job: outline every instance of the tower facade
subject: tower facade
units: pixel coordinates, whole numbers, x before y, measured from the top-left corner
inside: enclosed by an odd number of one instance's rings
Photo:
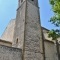
[[[16,18],[15,27],[13,39],[13,43],[12,46],[15,47],[23,49],[24,36],[25,32],[25,21],[26,15],[25,17],[26,9],[26,1],[24,0],[18,0],[18,6]]]
[[[23,56],[23,60],[43,60],[42,54],[43,54],[42,40],[42,37],[41,32],[42,34],[41,29],[40,18],[39,14],[38,1],[39,0],[19,0],[19,2],[17,12],[16,20],[15,25],[15,29],[13,39],[14,37],[12,46],[15,47],[23,49],[22,50]]]

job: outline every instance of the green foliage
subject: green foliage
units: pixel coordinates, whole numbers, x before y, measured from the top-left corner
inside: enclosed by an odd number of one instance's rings
[[[49,0],[51,5],[52,5],[56,4],[54,2],[54,0]]]
[[[52,24],[56,25],[58,28],[60,25],[60,0],[49,0],[52,7],[52,11],[54,12],[54,16],[52,18],[51,16],[50,22],[52,22]]]
[[[50,22],[55,25],[55,26],[60,28],[60,0],[49,0],[50,4],[51,4],[52,10],[54,14],[55,15],[50,18]],[[60,37],[60,33],[59,29],[54,30],[54,29],[50,31],[49,32],[48,36],[49,35],[48,37],[52,37],[53,40],[57,40],[58,37]]]
[[[48,37],[52,37],[52,40],[57,40],[58,37],[59,39],[60,35],[60,31],[57,29],[55,30],[51,29],[53,30],[49,31]]]
[[[60,25],[60,16],[54,16],[50,18],[50,22],[56,26],[59,27]]]

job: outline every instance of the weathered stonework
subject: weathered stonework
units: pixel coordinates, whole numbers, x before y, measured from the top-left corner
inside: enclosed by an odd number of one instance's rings
[[[17,48],[9,47],[0,45],[0,60],[22,60],[22,50]]]
[[[57,52],[56,47],[57,46],[53,43],[55,42],[50,39],[52,38],[48,38],[48,36],[47,32],[50,31],[44,28],[43,27],[41,31],[41,26],[39,13],[38,0],[22,0],[24,1],[20,0],[19,0],[19,4],[18,5],[20,6],[18,6],[16,19],[11,21],[7,27],[7,28],[3,34],[2,37],[2,39],[0,39],[0,60],[58,60]],[[59,46],[59,54],[60,52],[60,44]],[[44,48],[43,45],[43,39],[44,41]],[[1,46],[4,45],[6,46]],[[6,47],[9,46],[11,47]]]
[[[12,47],[12,42],[7,41],[0,39],[0,45],[2,45]]]
[[[39,59],[44,60],[40,58],[42,58],[41,54],[41,50],[39,49],[43,49],[40,47],[40,44],[42,46],[41,38],[39,37],[41,36],[40,33],[41,35],[40,30],[41,30],[40,27],[40,20],[39,22],[40,18],[39,20],[39,13],[38,15],[39,9],[37,5],[36,7],[36,5],[32,3],[28,0],[27,3],[27,5],[26,10],[27,8],[26,13],[26,18],[25,31],[25,47],[24,56],[24,60],[31,60],[29,59],[34,60],[41,60]],[[33,0],[33,2],[34,2],[34,1]],[[40,43],[41,41],[41,44]]]
[[[22,3],[20,7],[18,7],[17,11],[17,15],[15,25],[14,34],[13,38],[13,42],[12,46],[15,47],[23,49],[24,38],[24,34],[25,24],[25,6],[26,2],[25,1],[23,2]],[[16,42],[18,38],[18,43],[16,43]]]
[[[42,38],[41,31],[40,18],[39,14],[38,1],[39,0],[33,0],[35,1],[29,0],[23,0],[23,2],[21,2],[19,0],[19,4],[20,3],[18,9],[17,10],[17,14],[15,24],[14,35],[13,39],[14,37],[12,46],[14,47],[21,48],[23,52],[23,60],[32,60],[30,59],[35,60],[41,60],[39,59],[43,60],[42,54],[40,53],[43,53],[42,44],[42,40],[41,36]],[[18,39],[18,43],[17,41]]]

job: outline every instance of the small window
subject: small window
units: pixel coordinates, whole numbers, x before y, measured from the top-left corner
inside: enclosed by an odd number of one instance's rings
[[[21,0],[21,4],[23,1],[24,0]]]
[[[31,0],[33,1],[35,0]]]
[[[17,37],[16,44],[18,43],[18,39]]]
[[[16,46],[18,46],[18,37],[16,41]]]

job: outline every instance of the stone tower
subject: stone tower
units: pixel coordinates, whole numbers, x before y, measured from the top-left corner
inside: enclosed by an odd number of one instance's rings
[[[15,25],[15,29],[13,39],[14,37],[12,46],[14,47],[21,48],[22,49],[23,59],[24,60],[43,60],[43,56],[42,58],[43,54],[42,56],[43,52],[42,39],[42,37],[41,32],[42,34],[41,29],[40,18],[39,13],[38,0],[19,0],[18,3],[19,1],[18,6],[17,13]]]

